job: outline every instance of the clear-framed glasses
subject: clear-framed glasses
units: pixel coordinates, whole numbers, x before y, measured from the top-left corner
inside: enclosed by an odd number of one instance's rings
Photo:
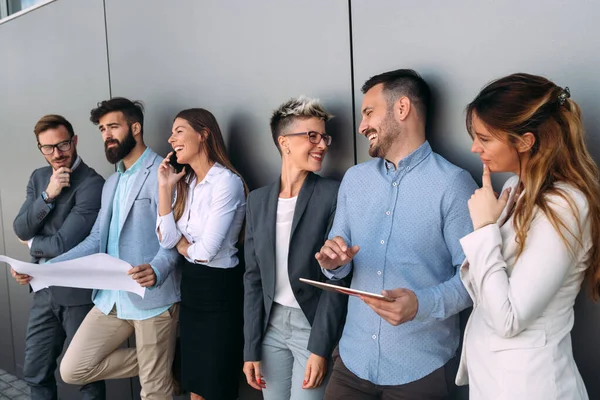
[[[331,136],[327,134],[322,134],[318,132],[314,131],[310,131],[306,132],[296,133],[285,134],[281,136],[297,136],[306,135],[310,143],[317,144],[319,144],[323,139],[327,146],[330,146],[332,142],[332,136]]]
[[[55,148],[59,150],[59,152],[64,152],[70,150],[72,141],[72,139],[68,139],[70,140],[63,141],[57,144],[51,145],[42,145],[38,143],[38,147],[42,154],[46,155],[50,155],[54,153]]]

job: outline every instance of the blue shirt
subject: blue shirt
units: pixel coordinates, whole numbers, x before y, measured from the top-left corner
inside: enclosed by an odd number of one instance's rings
[[[418,299],[418,311],[415,319],[395,327],[389,324],[358,298],[350,296],[347,319],[339,347],[341,357],[347,368],[359,377],[380,385],[401,385],[420,379],[447,363],[455,355],[459,341],[459,319],[457,313],[471,305],[471,300],[459,278],[458,269],[465,258],[458,240],[472,231],[467,202],[477,187],[469,173],[450,163],[433,151],[426,142],[399,163],[396,170],[393,164],[382,159],[376,159],[354,166],[347,171],[340,186],[336,214],[330,237],[342,236],[348,245],[360,245],[360,250],[351,262],[333,271],[323,270],[327,276],[334,279],[344,277],[353,269],[352,288],[375,293],[385,289],[406,288],[414,291]]]
[[[109,230],[107,246],[107,254],[119,259],[119,243],[120,227],[122,226],[127,215],[120,213],[120,209],[124,207],[131,187],[137,178],[143,164],[143,160],[151,150],[147,148],[144,152],[132,166],[126,170],[121,160],[117,165],[117,171],[119,174],[119,180],[115,192],[113,200],[111,220]],[[165,307],[147,310],[143,310],[139,309],[133,305],[129,297],[129,293],[125,291],[109,290],[99,290],[94,299],[94,303],[98,309],[107,315],[116,307],[117,317],[121,319],[134,320],[142,320],[154,317],[169,309],[170,305]],[[159,273],[153,266],[158,281]]]

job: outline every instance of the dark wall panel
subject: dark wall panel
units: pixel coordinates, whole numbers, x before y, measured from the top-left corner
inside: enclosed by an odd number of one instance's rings
[[[15,372],[14,345],[12,335],[12,327],[10,311],[10,302],[8,288],[9,280],[12,280],[9,267],[5,263],[0,263],[0,321],[2,321],[0,324],[0,369],[13,373]],[[0,190],[0,254],[5,254],[4,221],[2,213],[2,190]]]
[[[45,113],[61,113],[72,121],[79,136],[79,152],[87,162],[106,177],[114,170],[104,159],[101,137],[88,120],[90,108],[111,95],[143,100],[146,105],[146,142],[160,153],[167,154],[172,117],[183,108],[205,107],[217,115],[233,162],[241,171],[252,189],[278,178],[280,158],[270,137],[268,120],[273,109],[286,99],[301,94],[321,98],[328,110],[337,116],[327,127],[335,137],[322,174],[339,178],[354,161],[354,139],[359,162],[368,159],[366,140],[354,132],[353,109],[359,113],[362,96],[358,89],[367,78],[382,71],[402,67],[416,68],[431,83],[436,99],[435,117],[429,137],[434,149],[453,162],[470,170],[479,181],[480,167],[477,157],[470,154],[470,141],[464,129],[464,107],[488,80],[516,71],[543,74],[570,88],[574,99],[581,105],[593,153],[600,157],[598,81],[595,77],[599,63],[600,32],[594,18],[600,11],[600,4],[581,0],[574,2],[532,0],[526,3],[513,0],[502,2],[466,0],[438,3],[381,0],[376,3],[367,0],[233,1],[91,0],[59,0],[0,25],[0,138],[5,148],[0,175],[0,252],[27,260],[27,249],[16,240],[11,223],[24,198],[26,181],[34,168],[45,164],[36,148],[32,128],[37,119]],[[5,274],[0,274],[0,318],[7,321],[0,329],[0,368],[21,372],[25,330],[31,295]],[[600,384],[596,380],[600,350],[593,340],[600,327],[599,308],[583,297],[578,300],[576,325],[573,335],[575,354],[592,398],[600,398]],[[109,399],[131,399],[130,380],[111,382]],[[354,77],[351,72],[350,21],[352,28]],[[74,391],[62,389],[65,399],[77,398]],[[242,399],[255,398],[257,392],[243,392]],[[356,104],[352,104],[352,77],[355,81]],[[495,177],[496,186],[501,185],[506,176]]]
[[[337,116],[328,126],[327,130],[335,136],[325,163],[324,175],[339,178],[354,161],[351,91],[348,3],[344,1],[271,1],[249,2],[240,0],[225,2],[213,0],[200,2],[191,0],[173,2],[136,0],[127,2],[106,0],[106,8],[111,86],[113,96],[123,96],[144,101],[146,107],[145,142],[164,156],[169,150],[168,140],[173,119],[177,112],[185,108],[202,107],[214,113],[221,127],[232,161],[244,176],[251,189],[265,185],[278,177],[280,170],[280,157],[271,138],[268,123],[272,110],[288,98],[302,94],[320,98],[328,110]],[[242,384],[242,399],[258,398],[259,393]]]
[[[600,30],[596,18],[600,11],[600,3],[586,1],[566,2],[558,0],[544,1],[540,0],[522,1],[463,0],[448,2],[418,2],[382,0],[375,3],[368,0],[351,0],[356,110],[359,114],[362,96],[358,90],[364,81],[377,73],[398,68],[412,68],[420,72],[431,85],[435,96],[435,118],[429,133],[429,139],[434,149],[452,162],[469,170],[477,181],[481,181],[481,164],[477,156],[470,154],[471,141],[465,129],[464,109],[486,83],[496,78],[515,72],[526,72],[547,76],[559,85],[570,87],[572,98],[581,106],[588,135],[588,143],[597,161],[600,161],[600,114],[598,67],[600,63]],[[576,325],[572,334],[576,360],[588,388],[590,398],[600,398],[600,383],[597,378],[600,372],[600,347],[595,343],[594,334],[600,331],[600,308],[582,297],[576,307]],[[363,136],[357,138],[357,153],[359,162],[368,159],[368,143]],[[495,187],[500,188],[507,176],[494,176]]]
[[[271,1],[249,2],[240,0],[224,2],[213,0],[199,2],[191,0],[173,2],[136,0],[127,2],[107,0],[107,21],[112,94],[144,100],[147,107],[146,142],[164,155],[167,151],[172,121],[177,112],[185,108],[202,107],[214,113],[222,129],[231,157],[252,188],[267,184],[279,175],[280,157],[271,139],[268,123],[272,110],[288,98],[302,94],[321,98],[327,108],[337,116],[328,127],[335,139],[325,164],[324,175],[339,177],[353,163],[351,86],[347,1]]]

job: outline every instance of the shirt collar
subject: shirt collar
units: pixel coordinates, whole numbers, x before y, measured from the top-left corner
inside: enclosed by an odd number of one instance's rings
[[[120,160],[117,164],[117,171],[121,174],[130,174],[134,173],[141,168],[144,159],[150,151],[149,147],[147,147],[145,151],[142,154],[135,162],[135,163],[126,170],[125,171],[124,165],[122,160]]]
[[[224,166],[217,162],[215,162],[211,168],[209,170],[203,180],[198,183],[209,183],[213,180],[215,176],[219,175],[225,168]],[[190,180],[188,180],[188,184],[195,186],[196,180],[197,182],[197,177],[195,176]]]
[[[80,156],[77,156],[76,160],[74,162],[71,167],[71,172],[75,171],[76,168],[81,164],[82,160]]]
[[[400,171],[406,168],[408,172],[412,169],[427,157],[432,151],[430,144],[426,140],[424,143],[407,156],[402,159],[398,162],[398,166],[397,170]],[[382,159],[382,169],[384,173],[388,173],[390,171],[394,171],[396,170],[393,163],[387,160]]]

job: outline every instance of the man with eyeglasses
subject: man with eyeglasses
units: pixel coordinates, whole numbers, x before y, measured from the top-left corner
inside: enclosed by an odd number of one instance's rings
[[[14,231],[21,242],[29,247],[32,262],[43,263],[75,247],[89,234],[98,214],[104,180],[96,171],[85,164],[77,154],[77,137],[70,122],[60,115],[46,115],[37,122],[34,131],[40,149],[49,166],[37,169],[32,173],[27,186],[26,199],[13,223]],[[60,287],[51,287],[35,292],[28,322],[25,350],[24,379],[30,386],[32,400],[56,400],[58,396],[54,373],[65,342],[69,343],[83,320],[92,307],[91,290]],[[96,382],[81,387],[82,399],[105,399],[104,382]],[[11,273],[18,283],[25,285],[32,279],[28,275],[15,273],[11,268]]]

